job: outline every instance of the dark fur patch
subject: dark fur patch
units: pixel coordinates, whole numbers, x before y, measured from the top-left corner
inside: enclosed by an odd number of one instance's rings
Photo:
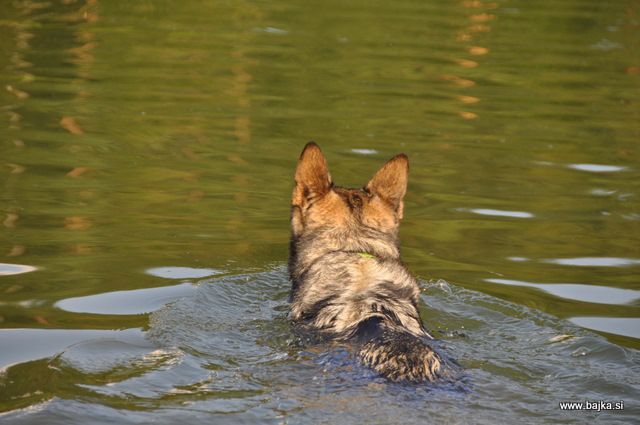
[[[316,302],[308,309],[303,311],[300,318],[304,321],[310,321],[314,319],[321,311],[338,299],[338,295],[330,295]]]
[[[379,316],[375,316],[367,319],[359,323],[352,336],[351,336],[354,340],[362,342],[366,342],[370,340],[381,333],[383,328],[382,325],[384,318]]]
[[[359,351],[359,355],[364,364],[372,368],[392,381],[399,381],[420,382],[426,380],[434,381],[440,374],[442,365],[442,359],[426,342],[410,334],[394,331],[385,331],[374,337],[364,344]]]

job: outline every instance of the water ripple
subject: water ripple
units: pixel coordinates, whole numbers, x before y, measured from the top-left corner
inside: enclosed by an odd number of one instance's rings
[[[351,152],[362,155],[373,155],[378,153],[378,151],[374,149],[357,148],[353,148],[352,150],[351,148]]]
[[[37,270],[37,268],[33,266],[16,264],[0,263],[0,276],[8,275],[12,275],[26,273],[31,272]]]
[[[570,164],[566,167],[573,169],[583,171],[598,173],[619,172],[624,171],[628,168],[621,166],[608,165],[598,164]]]
[[[437,341],[444,356],[454,355],[465,369],[459,380],[415,387],[389,383],[357,363],[346,348],[303,341],[286,322],[287,273],[285,267],[270,272],[223,277],[200,283],[194,292],[152,314],[149,331],[141,338],[141,330],[129,330],[130,340],[118,332],[74,331],[14,330],[13,336],[22,338],[21,344],[0,334],[0,345],[16,346],[22,357],[39,345],[47,348],[40,353],[44,357],[63,351],[61,356],[31,366],[36,372],[52,379],[13,383],[19,369],[8,368],[7,386],[15,397],[33,398],[33,405],[48,395],[30,396],[38,391],[48,391],[51,383],[64,383],[51,403],[42,403],[37,411],[14,410],[2,418],[12,423],[93,422],[106,408],[105,421],[131,423],[129,412],[136,415],[136,422],[187,423],[212,422],[259,422],[257,418],[285,418],[292,423],[361,423],[374,415],[390,423],[399,418],[402,423],[448,422],[469,412],[469,405],[483,405],[484,409],[472,412],[477,423],[492,423],[513,413],[514,402],[530,412],[544,411],[547,423],[562,421],[561,412],[544,410],[557,402],[557,394],[588,394],[600,399],[625,399],[638,392],[637,378],[628,372],[638,362],[638,352],[613,345],[604,339],[544,313],[441,281],[424,284],[425,318],[432,329],[438,329],[446,341]],[[125,401],[128,406],[125,417],[122,409],[110,409]],[[73,386],[74,398],[64,391]],[[353,420],[344,421],[347,412]],[[406,414],[420,411],[420,416]],[[634,413],[625,411],[627,419]]]
[[[535,283],[516,280],[488,278],[484,280],[488,282],[506,285],[530,287],[538,289],[550,294],[561,298],[585,302],[604,304],[613,304],[620,305],[633,303],[640,298],[640,291],[636,290],[608,287],[604,286],[569,283]]]
[[[533,218],[534,214],[528,212],[522,211],[512,211],[491,209],[478,208],[474,209],[462,209],[462,210],[471,212],[477,214],[482,215],[503,217],[522,218]]]
[[[199,279],[224,273],[224,271],[215,269],[203,268],[179,267],[159,267],[155,268],[146,269],[146,273],[153,276],[171,279]]]
[[[543,260],[543,262],[561,265],[585,267],[624,267],[640,265],[640,259],[615,257],[578,257],[576,258],[567,258],[549,259]]]
[[[120,315],[138,314],[149,313],[157,310],[166,304],[179,298],[192,294],[194,291],[194,286],[188,283],[184,283],[179,285],[123,291],[118,291],[110,292],[88,296],[69,298],[58,301],[54,306],[63,310],[76,313],[86,313]]]
[[[96,330],[74,329],[0,329],[0,366],[1,370],[15,363],[20,363],[52,356],[75,344],[85,341],[101,339],[120,340],[143,344],[142,330],[137,328],[122,330]]]
[[[579,326],[593,330],[631,337],[640,339],[640,318],[599,317],[592,317],[584,316],[582,317],[575,317],[569,318],[569,320]]]

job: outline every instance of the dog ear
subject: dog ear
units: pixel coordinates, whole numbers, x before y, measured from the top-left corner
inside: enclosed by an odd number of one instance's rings
[[[326,160],[319,147],[315,142],[309,142],[303,150],[299,158],[295,174],[295,180],[296,184],[293,193],[292,204],[299,206],[303,205],[307,199],[313,196],[323,196],[328,193],[332,185],[331,179]]]
[[[379,169],[365,187],[370,192],[377,195],[389,204],[398,215],[402,219],[403,211],[403,198],[406,192],[408,177],[409,166],[408,157],[404,154],[399,154],[392,158]]]

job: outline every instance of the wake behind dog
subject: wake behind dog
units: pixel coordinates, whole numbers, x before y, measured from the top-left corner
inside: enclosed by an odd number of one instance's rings
[[[403,198],[406,192],[409,165],[407,156],[403,154],[395,156],[380,168],[362,189],[349,189],[335,186],[330,176],[326,160],[317,144],[310,142],[305,147],[298,161],[292,198],[289,272],[292,283],[290,318],[307,329],[318,332],[333,339],[353,343],[360,361],[391,381],[433,381],[444,374],[444,361],[427,343],[433,339],[425,330],[418,311],[419,285],[400,260],[398,230],[403,214]]]

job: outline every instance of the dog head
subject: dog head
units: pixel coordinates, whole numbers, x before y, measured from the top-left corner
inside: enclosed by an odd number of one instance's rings
[[[403,215],[403,198],[406,192],[409,166],[406,154],[397,155],[384,164],[374,175],[364,187],[355,189],[338,187],[334,185],[324,156],[316,143],[309,141],[300,155],[295,174],[295,186],[293,191],[291,220],[293,237],[298,237],[306,231],[322,228],[343,228],[347,230],[362,226],[385,233],[395,235]]]

